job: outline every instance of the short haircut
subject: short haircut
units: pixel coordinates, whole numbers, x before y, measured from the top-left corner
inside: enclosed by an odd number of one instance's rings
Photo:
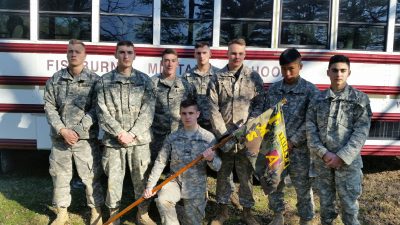
[[[122,40],[118,42],[116,46],[117,48],[115,49],[118,49],[119,46],[124,46],[133,47],[134,49],[134,45],[133,42],[126,40]]]
[[[178,53],[176,52],[177,51],[171,48],[166,48],[162,53],[161,57],[163,58],[164,55],[168,54],[172,54],[176,56],[177,57],[178,57]]]
[[[242,46],[246,46],[246,43],[244,39],[242,38],[236,38],[238,39],[234,39],[230,41],[229,40],[228,46],[229,46],[233,44],[237,44]]]
[[[210,43],[206,41],[200,41],[202,42],[197,42],[194,47],[195,47],[195,49],[203,47],[210,47]]]
[[[69,45],[74,44],[78,44],[82,46],[83,46],[83,47],[85,50],[86,52],[86,47],[84,43],[83,42],[83,41],[76,39],[70,39],[68,43]]]
[[[192,98],[188,98],[188,99],[183,100],[180,105],[180,109],[185,108],[192,106],[195,106],[197,111],[199,111],[198,105],[196,100]]]
[[[344,55],[335,55],[331,57],[329,61],[328,68],[332,67],[330,66],[336,63],[346,63],[350,69],[350,61],[348,57]]]
[[[286,65],[297,61],[300,60],[301,60],[301,55],[296,48],[289,48],[285,50],[284,50],[281,54],[279,58],[279,62],[280,66]]]

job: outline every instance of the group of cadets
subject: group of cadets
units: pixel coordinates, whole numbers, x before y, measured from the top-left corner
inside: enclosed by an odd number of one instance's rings
[[[216,199],[218,206],[216,217],[211,221],[211,225],[222,225],[229,217],[228,203],[241,209],[241,219],[248,225],[262,224],[254,217],[251,210],[255,202],[253,196],[253,169],[247,157],[245,144],[233,138],[215,153],[211,147],[220,139],[228,135],[284,98],[288,101],[282,108],[285,118],[290,164],[283,174],[276,191],[268,196],[270,210],[274,213],[270,225],[284,225],[284,198],[285,176],[289,175],[296,191],[299,225],[312,224],[314,216],[314,207],[312,187],[313,181],[320,199],[321,225],[331,225],[338,214],[335,208],[336,194],[339,198],[342,222],[347,225],[358,225],[358,199],[361,194],[362,174],[361,149],[368,135],[372,115],[367,95],[348,85],[346,81],[350,74],[350,61],[346,56],[336,55],[330,58],[327,74],[331,81],[331,87],[321,92],[314,85],[299,75],[303,65],[300,53],[294,48],[286,49],[280,56],[279,61],[283,79],[275,83],[265,93],[260,75],[244,65],[246,42],[242,39],[234,39],[228,43],[228,64],[220,70],[210,64],[211,51],[207,41],[195,44],[196,67],[177,77],[178,55],[174,49],[165,49],[161,56],[162,72],[151,77],[131,67],[136,55],[131,41],[119,41],[116,47],[115,57],[118,61],[116,69],[100,77],[84,67],[86,52],[84,42],[70,39],[67,52],[68,66],[54,74],[46,83],[44,98],[46,115],[51,128],[52,149],[50,156],[50,172],[53,182],[53,205],[57,211],[57,217],[51,225],[63,225],[70,220],[67,209],[71,204],[70,184],[73,174],[73,163],[85,187],[87,204],[91,209],[90,225],[103,224],[102,209],[103,204],[109,209],[110,218],[120,211],[124,177],[127,164],[134,189],[135,199],[142,197],[148,199],[138,206],[135,223],[149,225],[157,224],[149,217],[150,198],[157,194],[156,203],[163,225],[201,225],[205,216],[205,209],[208,196],[206,166],[217,171]],[[170,173],[174,173],[202,154],[203,160],[167,184],[157,193],[152,193],[165,167],[169,165]],[[100,179],[104,172],[108,178],[105,199]],[[102,152],[98,145],[99,126],[104,130]],[[233,178],[234,168],[238,178],[239,187],[237,192]],[[120,224],[119,218],[113,224]]]

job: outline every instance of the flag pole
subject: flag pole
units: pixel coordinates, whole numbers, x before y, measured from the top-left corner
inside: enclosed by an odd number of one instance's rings
[[[155,187],[152,189],[152,193],[158,192],[161,188],[172,180],[179,176],[181,174],[196,164],[204,158],[202,154],[195,159],[183,167],[174,174],[170,176],[160,184]],[[147,200],[143,197],[142,197],[137,200],[128,206],[127,207],[104,223],[103,225],[108,225],[110,224],[122,216],[141,203],[145,200]],[[235,136],[231,133],[230,135],[224,138],[218,143],[211,147],[213,151],[223,146],[230,140]]]

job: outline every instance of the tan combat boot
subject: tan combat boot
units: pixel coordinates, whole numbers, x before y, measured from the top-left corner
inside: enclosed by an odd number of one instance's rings
[[[224,221],[226,221],[229,217],[228,205],[224,204],[219,204],[219,213],[216,217],[216,218],[212,220],[211,225],[223,225]]]
[[[279,213],[274,213],[274,215],[273,220],[268,224],[271,225],[284,225],[284,220],[283,213],[281,212],[277,212]]]
[[[111,220],[111,218],[119,213],[119,209],[118,207],[116,208],[109,208],[110,218]],[[120,225],[120,220],[119,218],[112,223],[109,224],[113,225]]]
[[[230,200],[232,204],[235,208],[239,210],[243,210],[243,208],[240,203],[239,201],[239,197],[237,193],[235,192],[233,192],[230,197]]]
[[[57,218],[50,224],[53,225],[65,225],[69,220],[68,211],[67,213],[67,208],[57,208]]]
[[[102,216],[101,207],[97,207],[95,208],[91,208],[91,212],[90,225],[102,225],[103,223]]]
[[[141,205],[143,206],[139,206],[138,209],[136,216],[137,223],[140,225],[157,225],[150,217],[148,213],[148,210],[149,206],[147,205]]]
[[[254,216],[251,212],[251,208],[245,208],[247,207],[243,208],[242,216],[242,220],[248,225],[260,225],[258,221],[256,220]]]

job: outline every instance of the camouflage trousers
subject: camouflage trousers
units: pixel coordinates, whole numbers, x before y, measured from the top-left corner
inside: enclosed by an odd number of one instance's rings
[[[300,218],[307,221],[311,220],[314,216],[314,208],[313,193],[311,188],[312,184],[312,180],[309,176],[310,160],[310,154],[308,149],[306,146],[302,146],[299,148],[293,148],[289,154],[290,163],[286,170],[282,175],[281,180],[278,186],[276,191],[268,195],[269,203],[269,208],[274,212],[283,212],[285,208],[284,201],[284,194],[283,190],[285,186],[284,178],[289,174],[293,185],[295,189],[297,197],[297,202],[296,206],[298,211],[298,214]]]
[[[102,174],[101,163],[100,165],[101,154],[98,145],[96,141],[80,140],[74,145],[70,146],[60,140],[53,140],[53,144],[50,155],[49,160],[50,165],[49,172],[52,178],[53,184],[53,205],[56,207],[69,207],[71,203],[70,184],[73,174],[73,161],[74,163],[78,174],[85,186],[87,205],[92,208],[104,205],[103,191],[100,180]]]
[[[178,182],[175,181],[171,181],[164,186],[158,193],[158,198],[155,200],[161,217],[162,225],[180,225],[177,214],[176,207],[181,207],[176,205],[176,203],[181,200],[181,188]],[[206,190],[205,189],[203,195],[199,194],[199,198],[189,199],[182,199],[184,204],[183,208],[183,212],[179,212],[179,216],[182,224],[198,225],[202,225],[203,218],[205,217],[206,198],[205,194]]]
[[[339,204],[341,212],[341,216],[342,220],[345,225],[359,225],[358,216],[359,208],[358,199],[361,195],[362,191],[362,182],[363,176],[361,168],[352,166],[345,165],[338,169],[337,170],[327,167],[321,159],[317,159],[315,162],[315,168],[317,176],[316,179],[320,201],[321,224],[325,225],[329,225],[333,224],[333,220],[337,217],[336,206],[335,202],[337,193],[339,200]]]
[[[242,150],[236,153],[230,152],[225,153],[221,152],[220,155],[222,162],[221,167],[217,174],[217,189],[216,187],[217,202],[221,204],[228,204],[230,201],[230,197],[234,189],[234,185],[233,181],[232,176],[233,169],[235,169],[239,180],[239,190],[238,194],[240,203],[243,207],[250,208],[254,206],[253,189],[253,169],[246,155],[245,156],[245,151]]]
[[[106,206],[110,208],[115,208],[119,207],[122,195],[123,185],[123,181],[125,176],[126,162],[128,163],[129,170],[134,189],[135,200],[141,197],[144,191],[149,171],[150,155],[149,144],[142,145],[123,148],[117,148],[106,146],[103,155],[102,162],[105,174],[108,176],[108,181],[106,201]]]

